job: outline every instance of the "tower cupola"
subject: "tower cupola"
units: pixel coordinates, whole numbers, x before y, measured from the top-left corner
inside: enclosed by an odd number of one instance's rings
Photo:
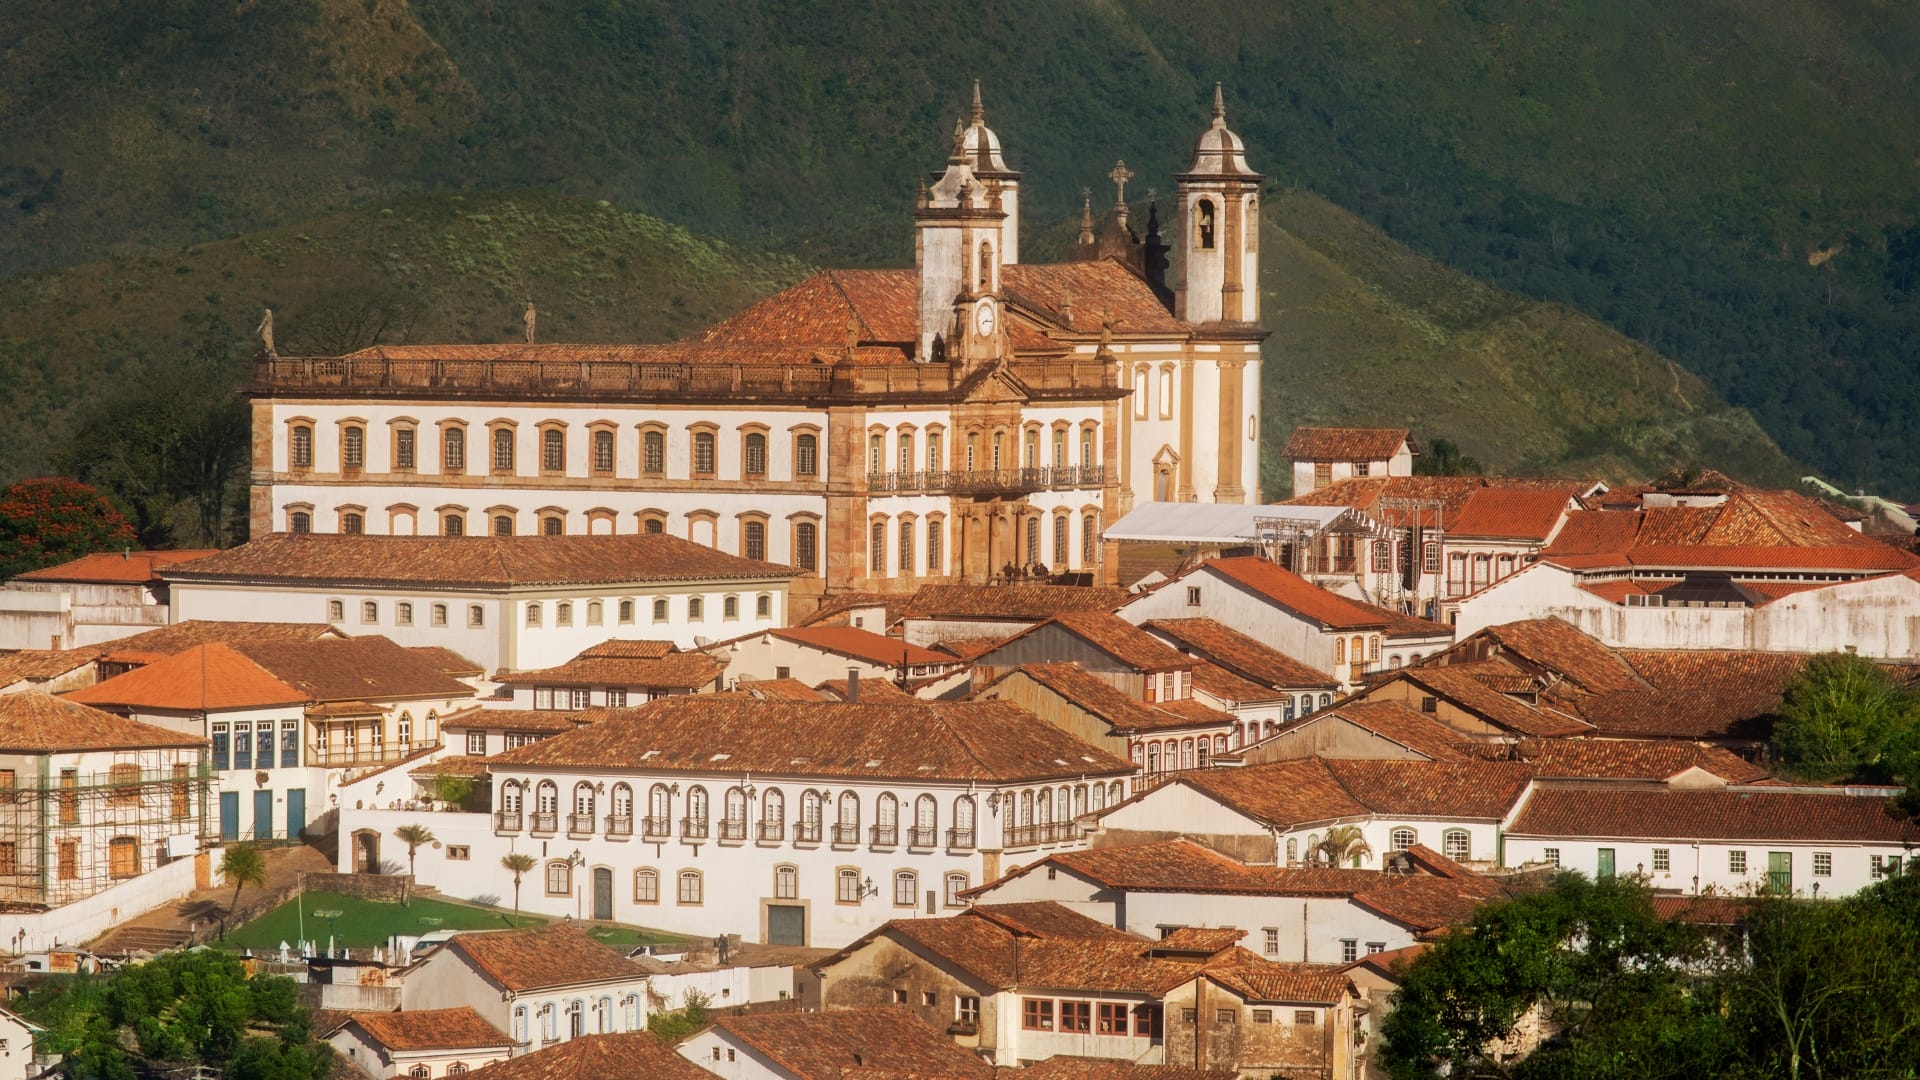
[[[1227,126],[1222,87],[1216,83],[1211,124],[1197,139],[1190,168],[1176,177],[1179,217],[1173,254],[1175,315],[1188,322],[1258,322],[1258,198],[1262,177],[1249,167],[1243,140]]]

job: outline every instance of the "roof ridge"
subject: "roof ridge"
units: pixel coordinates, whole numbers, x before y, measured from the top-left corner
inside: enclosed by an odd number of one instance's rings
[[[861,340],[877,340],[876,332],[861,314],[857,305],[840,280],[836,269],[827,269],[824,274],[837,292],[846,303],[853,320],[859,324],[862,336]]]

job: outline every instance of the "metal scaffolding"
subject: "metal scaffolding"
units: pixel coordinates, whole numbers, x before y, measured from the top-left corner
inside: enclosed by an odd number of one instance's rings
[[[0,770],[0,902],[18,910],[51,908],[88,897],[179,857],[190,857],[212,838],[211,793],[217,778],[203,752],[169,761],[152,751],[141,751],[138,762],[115,763],[102,772],[63,767],[50,755],[29,759],[37,768],[31,777]]]

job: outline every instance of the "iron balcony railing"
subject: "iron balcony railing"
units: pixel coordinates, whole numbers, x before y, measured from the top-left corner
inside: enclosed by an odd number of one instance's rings
[[[681,819],[680,826],[683,839],[706,839],[709,834],[709,821],[705,818],[689,818]]]
[[[833,829],[833,843],[840,845],[855,845],[859,843],[860,830],[858,824],[834,824]]]
[[[596,816],[591,813],[576,813],[568,815],[568,830],[570,834],[591,834],[594,830]]]
[[[723,819],[720,823],[720,840],[743,841],[747,838],[748,824],[745,819]]]
[[[523,814],[518,811],[504,811],[494,814],[496,831],[503,832],[520,832],[523,827]]]
[[[947,847],[954,849],[971,849],[975,847],[975,831],[970,828],[950,828],[947,832]]]
[[[535,811],[532,815],[531,832],[558,832],[558,811]]]
[[[795,843],[816,844],[821,842],[823,829],[822,824],[816,821],[812,822],[803,821],[795,824]]]
[[[898,845],[898,829],[894,826],[887,826],[875,825],[870,828],[870,841],[873,846],[892,847]]]
[[[633,831],[633,818],[631,814],[623,815],[609,815],[606,821],[606,833],[610,836],[630,836]]]
[[[643,819],[643,836],[650,838],[664,838],[671,834],[671,823],[669,818],[665,816],[648,816]]]
[[[1104,466],[1052,467],[983,470],[956,470],[894,471],[869,474],[868,488],[871,493],[916,494],[975,494],[1005,492],[1028,492],[1102,487],[1106,479]]]

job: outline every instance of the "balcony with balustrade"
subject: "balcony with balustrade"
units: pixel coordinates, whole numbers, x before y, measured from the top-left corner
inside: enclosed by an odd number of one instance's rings
[[[917,849],[930,849],[936,846],[938,834],[938,830],[931,826],[915,826],[908,829],[908,846]]]
[[[632,814],[614,814],[608,816],[606,820],[606,836],[611,839],[629,839],[633,833],[634,821]]]
[[[1099,489],[1106,482],[1106,470],[1099,466],[1069,467],[1065,466],[987,470],[954,470],[894,471],[869,474],[868,491],[875,495],[968,495],[1019,496],[1046,490]]]
[[[595,816],[592,812],[568,814],[567,830],[570,837],[584,837],[593,835],[595,828]]]
[[[947,833],[947,847],[952,850],[959,851],[972,851],[976,846],[975,830],[971,828],[948,828]]]
[[[899,832],[896,826],[875,825],[870,828],[870,844],[877,848],[892,848],[898,846]]]
[[[501,811],[494,814],[494,830],[498,834],[520,833],[524,827],[524,815],[518,810],[512,811]]]
[[[723,818],[719,824],[719,840],[723,842],[741,843],[747,839],[749,829],[748,822],[744,819]]]
[[[832,828],[832,842],[835,847],[849,848],[857,846],[860,840],[860,830],[858,824],[846,823],[836,823]]]
[[[643,838],[650,840],[662,840],[671,837],[671,820],[665,816],[649,816],[643,817],[642,825],[643,829]]]
[[[763,820],[758,824],[757,835],[758,841],[762,844],[777,844],[784,841],[786,832],[785,821]]]
[[[553,810],[544,811],[536,810],[531,816],[531,826],[530,831],[534,834],[557,834],[559,825],[559,814]]]
[[[680,820],[681,837],[683,841],[694,842],[706,840],[709,836],[709,819],[702,817],[687,817]]]
[[[823,834],[823,825],[817,821],[802,821],[795,824],[794,829],[794,840],[796,844],[817,845],[822,842]]]

